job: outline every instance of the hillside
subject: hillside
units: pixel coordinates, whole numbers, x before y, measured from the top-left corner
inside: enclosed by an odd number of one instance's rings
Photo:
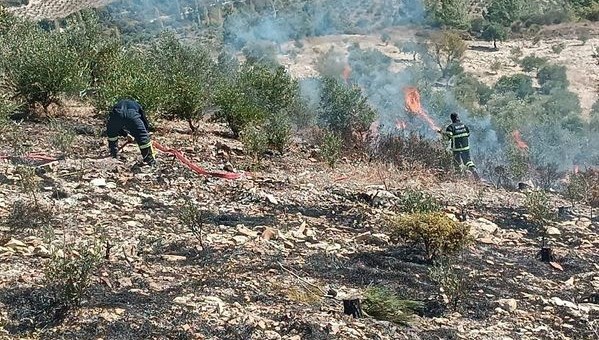
[[[99,1],[4,1],[16,15],[55,23],[22,22],[0,12],[0,339],[410,339],[574,339],[599,339],[599,95],[599,24],[583,21],[544,25],[520,22],[523,28],[493,49],[493,42],[473,39],[473,32],[434,29],[417,1],[259,1],[235,2],[139,0]],[[117,160],[107,156],[106,109],[124,95],[140,100],[150,118],[153,141],[182,152],[194,163],[231,179],[197,174],[169,153],[158,151],[156,168],[139,166],[139,148],[119,142],[123,149]],[[480,181],[469,170],[453,168],[451,152],[439,134],[452,112],[457,112],[471,129],[470,144]],[[546,58],[524,73],[522,61],[531,56]],[[453,2],[468,5],[467,12],[480,13],[482,1]],[[564,19],[560,13],[550,12],[529,20]],[[560,6],[557,1],[539,1],[538,5]],[[98,7],[97,16],[78,10]],[[176,33],[155,36],[167,27]]]
[[[384,165],[345,162],[333,171],[312,160],[310,146],[298,143],[286,157],[266,160],[263,168],[231,181],[197,177],[168,156],[158,155],[161,163],[155,173],[130,172],[139,152],[133,147],[125,148],[126,163],[105,159],[104,142],[81,134],[74,140],[75,151],[66,158],[42,167],[34,182],[40,204],[51,209],[50,223],[57,238],[88,246],[100,237],[104,262],[91,282],[90,292],[79,311],[53,327],[51,310],[45,309],[49,292],[42,283],[42,266],[56,241],[50,241],[44,228],[34,229],[26,222],[4,231],[0,249],[0,332],[5,338],[204,339],[509,339],[590,339],[597,335],[599,308],[596,304],[599,266],[597,223],[589,221],[587,208],[580,206],[582,216],[562,215],[550,242],[560,269],[535,259],[539,240],[534,228],[526,222],[522,192],[507,192],[461,179],[436,181],[424,171],[401,171]],[[476,242],[452,265],[464,282],[457,307],[445,307],[442,286],[432,281],[420,251],[406,244],[389,242],[381,218],[395,214],[393,207],[407,189],[425,190],[443,201],[447,214],[465,213]],[[356,319],[343,315],[342,295],[362,292],[370,285],[392,288],[406,298],[424,302],[424,308],[410,319],[406,327],[368,318]],[[177,133],[186,127],[168,124],[154,135],[164,145],[179,147],[200,164],[214,169],[229,160],[237,167],[247,162],[239,143],[219,136],[220,126],[203,123],[199,139]],[[27,201],[17,159],[2,164],[1,216],[8,217],[20,201]],[[201,229],[203,244],[177,217],[188,196],[207,212]],[[57,154],[48,142],[57,136],[55,131],[38,125],[24,124],[20,134],[37,137],[27,139],[36,151]],[[102,128],[100,121],[85,119],[73,111],[60,122],[84,132]],[[340,294],[337,299],[323,297],[331,288]],[[551,197],[555,206],[569,205],[558,197]]]

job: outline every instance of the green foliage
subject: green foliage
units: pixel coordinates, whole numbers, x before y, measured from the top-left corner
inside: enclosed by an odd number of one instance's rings
[[[77,95],[90,84],[90,75],[86,70],[86,64],[79,54],[77,48],[69,43],[68,34],[57,32],[46,32],[32,23],[19,20],[0,36],[0,70],[5,84],[16,96],[21,101],[27,104],[29,113],[33,114],[36,105],[41,105],[44,110],[52,103],[59,103],[61,95]]]
[[[528,154],[523,150],[521,150],[511,144],[507,149],[507,158],[509,166],[509,174],[512,179],[516,181],[520,181],[529,173],[530,161]]]
[[[552,51],[556,54],[560,54],[565,48],[565,43],[561,42],[560,43],[552,45]]]
[[[433,212],[431,213],[418,213],[397,217],[391,221],[391,232],[393,237],[404,239],[413,244],[421,245],[424,249],[426,257],[429,261],[438,259],[442,256],[451,255],[463,250],[469,242],[469,228],[464,224],[454,221],[442,212]]]
[[[274,44],[268,41],[257,41],[255,42],[250,42],[243,48],[242,52],[246,59],[246,62],[253,64],[268,65],[272,67],[275,67],[279,65],[277,58],[277,52]]]
[[[60,151],[64,155],[69,154],[72,150],[72,148],[76,135],[75,131],[71,128],[63,124],[56,120],[50,120],[50,127],[53,131],[53,137],[51,141],[52,145]]]
[[[537,71],[543,67],[548,63],[548,59],[543,57],[538,57],[534,55],[529,56],[525,57],[521,60],[520,64],[524,71],[527,72]]]
[[[450,261],[442,261],[435,264],[429,271],[429,275],[432,281],[439,285],[441,287],[444,299],[446,303],[454,308],[456,308],[459,302],[466,296],[468,283],[468,278],[457,271]]]
[[[328,51],[318,56],[315,62],[315,68],[321,77],[329,77],[339,79],[341,76],[346,65],[345,61],[345,57],[342,52],[337,50],[333,47],[330,47]]]
[[[4,132],[8,129],[8,125],[10,118],[21,106],[20,104],[16,103],[12,100],[8,94],[4,93],[0,93],[0,133]]]
[[[321,150],[323,157],[327,163],[331,168],[334,168],[341,155],[343,140],[335,134],[331,132],[326,132],[323,139],[321,146]]]
[[[94,97],[94,103],[96,108],[101,111],[107,111],[117,102],[123,98],[130,98],[139,102],[144,108],[147,114],[151,117],[158,111],[161,106],[161,102],[163,95],[160,85],[162,81],[159,71],[151,60],[147,50],[136,48],[122,48],[117,45],[106,50],[103,57],[102,68],[98,73],[98,77],[97,84],[98,88],[97,93]]]
[[[464,74],[457,79],[454,89],[454,93],[458,101],[467,108],[471,110],[476,110],[479,105],[485,105],[490,99],[493,94],[493,90],[488,86],[473,76],[472,75]]]
[[[443,77],[446,77],[459,74],[459,67],[462,59],[467,48],[466,44],[457,32],[449,31],[441,31],[431,34],[429,45],[430,45],[429,50],[432,57],[442,73]]]
[[[421,55],[428,53],[426,44],[417,40],[410,40],[403,42],[397,42],[395,45],[401,53],[406,53],[411,54],[413,61],[416,61],[416,57],[420,54]]]
[[[325,77],[322,81],[322,86],[319,110],[319,116],[325,127],[335,134],[339,136],[346,142],[360,140],[367,132],[376,115],[375,111],[370,106],[358,87],[349,87],[332,78]]]
[[[198,239],[199,243],[202,248],[204,247],[203,240],[203,229],[205,222],[206,224],[207,215],[206,211],[199,209],[198,205],[194,203],[188,199],[186,199],[184,204],[179,211],[178,218],[181,224],[182,224]]]
[[[268,137],[261,125],[250,124],[245,126],[245,127],[241,134],[240,139],[244,146],[246,154],[250,155],[254,160],[259,162],[264,154],[268,148]]]
[[[414,213],[430,213],[437,212],[441,211],[442,206],[434,197],[426,192],[409,189],[401,193],[400,199],[399,206],[402,212],[413,214]]]
[[[286,71],[283,67],[278,67],[274,70],[266,66],[256,64],[252,65],[245,64],[234,79],[230,79],[221,84],[215,99],[217,105],[220,109],[217,116],[226,122],[236,137],[249,124],[262,124],[270,114],[287,114],[296,102],[299,91],[298,83]]]
[[[446,151],[445,146],[441,141],[432,141],[414,133],[412,133],[405,137],[396,135],[382,136],[378,146],[378,151],[375,157],[382,161],[392,163],[403,169],[407,169],[411,170],[420,165],[430,169],[444,173],[449,173],[452,168],[452,154]]]
[[[552,208],[548,195],[544,191],[538,190],[527,192],[526,197],[524,204],[530,217],[531,222],[535,224],[538,227],[544,227],[546,223],[547,223],[555,219],[555,213]]]
[[[218,78],[215,64],[206,50],[198,46],[191,46],[185,45],[172,32],[160,36],[151,49],[149,55],[150,62],[154,63],[159,81],[160,94],[159,103],[162,113],[167,117],[184,119],[188,121],[190,128],[194,131],[193,121],[201,117],[206,108],[213,105],[213,91],[216,85]]]
[[[506,27],[510,26],[513,22],[517,21],[520,17],[522,12],[523,0],[498,0],[490,2],[486,12],[485,17],[490,22],[499,24]]]
[[[497,48],[497,41],[504,41],[507,37],[507,32],[504,27],[497,23],[490,22],[484,26],[484,28],[480,36],[487,41],[493,41],[495,50]]]
[[[281,113],[277,114],[271,114],[268,116],[264,125],[264,130],[266,134],[269,146],[273,148],[281,154],[285,152],[290,142],[291,138],[291,129],[290,118],[286,115],[288,114]]]
[[[516,74],[509,76],[502,76],[497,82],[494,87],[496,91],[501,93],[512,92],[519,98],[525,98],[535,92],[532,84],[532,78],[524,74]]]
[[[567,77],[566,71],[566,67],[562,65],[557,65],[549,64],[540,68],[537,74],[537,77],[540,85],[543,86],[549,83],[552,84],[552,88],[557,87],[566,88],[569,84]]]
[[[358,47],[350,47],[348,59],[352,69],[352,77],[370,77],[377,72],[387,72],[392,61],[392,59],[377,49],[372,48],[370,49],[362,49]]]
[[[449,0],[445,1],[427,1],[427,9],[432,16],[434,21],[439,25],[457,29],[467,29],[470,27],[469,20],[469,15],[470,3],[466,0]]]
[[[75,247],[71,245],[66,245],[61,249],[54,249],[49,260],[46,264],[44,270],[45,278],[45,282],[51,291],[56,315],[60,317],[64,317],[69,312],[78,307],[92,283],[92,277],[102,263],[101,246],[98,241],[94,245]]]
[[[388,321],[399,324],[406,324],[411,314],[415,311],[423,308],[423,303],[416,301],[402,299],[387,288],[383,287],[375,286],[374,287],[367,288],[362,306],[364,311],[369,315],[378,320]]]

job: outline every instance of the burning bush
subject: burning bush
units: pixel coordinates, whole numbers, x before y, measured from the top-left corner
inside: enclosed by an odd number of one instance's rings
[[[441,256],[454,254],[462,250],[469,242],[469,228],[463,224],[455,221],[450,218],[442,212],[433,212],[431,213],[417,213],[399,217],[392,219],[390,225],[392,236],[397,239],[403,239],[415,245],[421,245],[424,249],[426,259],[430,261],[437,259]]]

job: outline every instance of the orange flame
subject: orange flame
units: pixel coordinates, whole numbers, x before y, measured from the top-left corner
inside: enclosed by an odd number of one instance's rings
[[[523,140],[521,136],[521,134],[518,130],[514,130],[512,133],[512,135],[516,143],[516,146],[521,150],[528,150],[529,147],[528,146]]]
[[[348,63],[346,63],[342,72],[342,76],[346,83],[347,84],[349,84],[349,77],[350,79],[352,69]]]
[[[409,87],[404,90],[405,94],[406,110],[416,115],[427,123],[430,127],[432,129],[436,131],[440,129],[433,120],[428,114],[422,107],[420,99],[420,95],[418,91],[415,87]]]

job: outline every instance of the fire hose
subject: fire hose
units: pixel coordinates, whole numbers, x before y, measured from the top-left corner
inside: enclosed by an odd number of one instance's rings
[[[153,141],[153,147],[162,152],[173,156],[179,160],[183,164],[196,173],[200,175],[216,177],[226,179],[238,179],[241,175],[237,173],[223,172],[214,172],[208,171],[194,163],[184,156],[182,152],[176,149],[166,147],[162,145],[156,141]],[[122,151],[130,142],[128,140],[118,151]]]

